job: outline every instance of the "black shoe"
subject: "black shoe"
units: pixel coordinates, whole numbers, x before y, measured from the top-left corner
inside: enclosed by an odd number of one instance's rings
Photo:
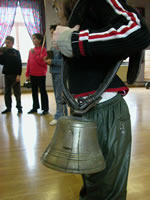
[[[46,115],[50,112],[47,111],[44,111],[40,114],[42,115]]]
[[[31,109],[28,113],[28,114],[37,113],[37,109]]]
[[[19,114],[23,113],[22,109],[18,109],[18,114]]]
[[[1,112],[1,114],[5,114],[11,112],[11,109],[5,109],[5,110]]]

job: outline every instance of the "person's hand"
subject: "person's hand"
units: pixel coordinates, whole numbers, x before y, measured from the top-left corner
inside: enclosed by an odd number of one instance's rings
[[[52,39],[52,43],[53,47],[60,50],[59,39],[60,41],[60,36],[65,35],[63,34],[69,32],[71,35],[73,31],[79,31],[80,27],[80,25],[77,25],[75,26],[72,28],[71,28],[64,26],[57,26],[56,29],[53,34]],[[66,36],[67,38],[67,35]],[[71,41],[70,42],[71,44]]]
[[[16,82],[20,82],[20,75],[17,75],[16,78]]]
[[[43,58],[46,64],[50,65],[52,61],[51,59],[50,59],[46,56]]]
[[[72,32],[75,31],[79,31],[80,26],[78,25],[74,26],[76,27],[71,28],[63,26],[57,26],[57,27],[53,34],[52,40],[52,44],[54,48],[58,49],[61,53],[67,57],[73,57],[72,45],[71,42]]]
[[[51,65],[52,60],[51,59],[47,59],[46,61],[45,59],[46,64]]]
[[[26,81],[29,81],[30,79],[30,77],[26,77]]]

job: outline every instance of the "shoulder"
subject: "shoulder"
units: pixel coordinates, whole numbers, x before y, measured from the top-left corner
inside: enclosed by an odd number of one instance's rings
[[[20,54],[20,51],[14,48],[12,49],[16,54]]]
[[[14,48],[12,48],[13,51],[18,52],[20,51]]]

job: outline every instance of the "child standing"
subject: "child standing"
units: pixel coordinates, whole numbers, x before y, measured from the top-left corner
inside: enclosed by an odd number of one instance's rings
[[[39,106],[38,92],[38,88],[40,88],[41,99],[42,109],[43,110],[42,114],[44,115],[48,114],[49,106],[48,101],[48,97],[46,89],[46,81],[47,65],[44,60],[44,59],[47,55],[47,52],[45,48],[43,46],[42,48],[43,38],[42,34],[36,33],[32,35],[32,40],[35,47],[34,48],[30,50],[27,65],[26,76],[26,80],[31,80],[32,94],[33,101],[33,105],[32,109],[28,112],[28,114],[37,113],[37,109],[41,106]]]
[[[21,74],[22,70],[22,63],[20,53],[19,51],[13,48],[14,42],[14,38],[11,36],[7,36],[5,40],[6,47],[2,47],[0,51],[0,64],[4,65],[3,66],[3,70],[2,72],[4,75],[5,85],[5,89],[4,96],[6,108],[2,113],[3,114],[5,114],[11,112],[12,103],[11,92],[12,87],[16,98],[16,106],[18,110],[18,113],[22,113],[21,98],[20,79]]]
[[[66,103],[63,102],[62,92],[61,77],[61,68],[63,64],[63,60],[61,52],[52,47],[50,49],[53,54],[53,58],[49,58],[44,61],[49,65],[50,65],[50,72],[52,76],[52,79],[54,92],[56,104],[56,112],[54,116],[54,118],[50,123],[50,125],[56,125],[57,121],[60,117],[68,114],[67,107]],[[53,32],[54,32],[57,26],[58,25],[51,25],[50,27],[50,31],[51,37],[53,36]]]

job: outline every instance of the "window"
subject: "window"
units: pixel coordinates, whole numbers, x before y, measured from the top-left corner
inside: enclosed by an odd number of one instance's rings
[[[23,63],[27,63],[28,55],[30,49],[33,48],[33,44],[31,39],[29,35],[26,27],[24,23],[24,21],[19,4],[18,3],[17,12],[16,10],[16,15],[14,24],[11,34],[15,39],[15,41],[14,48],[15,48],[20,51],[21,56],[22,60]]]

